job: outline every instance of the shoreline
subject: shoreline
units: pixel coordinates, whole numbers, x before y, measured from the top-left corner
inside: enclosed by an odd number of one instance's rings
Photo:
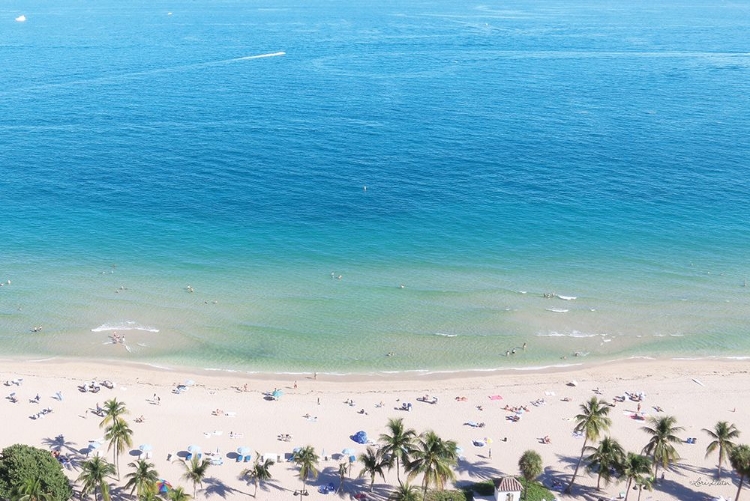
[[[342,373],[336,372],[293,372],[285,371],[277,372],[249,371],[230,369],[188,367],[180,365],[170,366],[145,362],[135,362],[116,359],[91,360],[68,357],[47,357],[40,359],[25,359],[18,357],[0,359],[4,366],[2,372],[26,372],[30,375],[40,375],[21,367],[45,367],[44,373],[53,375],[57,372],[55,367],[73,366],[79,369],[85,368],[96,373],[113,370],[121,374],[128,371],[145,374],[170,374],[188,377],[206,377],[212,379],[239,378],[251,381],[290,381],[304,379],[313,379],[317,374],[317,380],[344,384],[356,382],[415,382],[422,381],[437,382],[508,377],[545,377],[589,372],[600,375],[610,372],[619,374],[624,369],[645,368],[654,367],[671,369],[685,365],[704,366],[709,363],[715,363],[723,367],[746,365],[750,371],[750,357],[669,357],[663,358],[638,356],[604,361],[586,362],[540,366],[486,369],[438,370],[370,371]]]

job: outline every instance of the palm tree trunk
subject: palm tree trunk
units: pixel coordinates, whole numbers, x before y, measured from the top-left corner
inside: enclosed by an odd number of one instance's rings
[[[587,438],[585,438],[579,459],[576,466],[573,476],[568,486],[565,490],[566,494],[570,494],[572,490],[572,487],[576,477],[585,452],[585,450],[587,443]]]
[[[257,477],[256,476],[255,483],[255,491],[253,497],[256,498],[257,498],[257,490],[259,485],[259,481]]]
[[[624,501],[627,501],[632,481],[632,479],[628,479],[628,481],[626,487],[626,491]]]
[[[655,469],[654,472],[654,480],[659,477],[656,475],[658,474],[658,470],[659,462],[654,458]]]
[[[600,489],[600,484],[602,475],[601,470],[602,466],[600,464],[600,469],[597,480],[597,485],[596,490],[599,491]]]
[[[735,499],[735,501],[738,501],[741,490],[743,486],[744,476],[745,475],[741,475],[740,478],[740,480],[737,492]]]
[[[717,478],[721,478],[721,472],[723,453],[723,447],[720,446],[719,449],[719,458],[718,467]]]
[[[400,465],[398,456],[396,456],[397,475],[397,480],[399,483],[400,485]]]

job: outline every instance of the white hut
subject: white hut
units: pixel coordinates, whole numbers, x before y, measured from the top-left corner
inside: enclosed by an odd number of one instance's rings
[[[495,488],[495,501],[520,501],[521,497],[521,492],[523,488],[520,482],[513,477],[504,477],[493,480]]]

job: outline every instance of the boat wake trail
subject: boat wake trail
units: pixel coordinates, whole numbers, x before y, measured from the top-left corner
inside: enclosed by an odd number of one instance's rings
[[[223,65],[250,60],[282,56],[286,55],[286,52],[280,51],[276,52],[245,56],[241,57],[174,66],[163,68],[156,68],[142,71],[130,72],[108,75],[84,79],[60,82],[51,82],[46,84],[23,88],[15,89],[10,89],[0,93],[0,96],[19,93],[40,91],[44,90],[91,84],[108,84],[117,83],[125,79],[133,79],[141,77],[167,73],[187,71],[192,70]]]

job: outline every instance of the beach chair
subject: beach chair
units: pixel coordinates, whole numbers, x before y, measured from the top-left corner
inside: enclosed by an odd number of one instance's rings
[[[243,456],[239,455],[237,455],[236,460],[236,462],[242,462],[243,460]]]
[[[252,456],[250,455],[246,455],[245,457],[244,455],[244,460],[242,461],[246,462],[250,462]]]

